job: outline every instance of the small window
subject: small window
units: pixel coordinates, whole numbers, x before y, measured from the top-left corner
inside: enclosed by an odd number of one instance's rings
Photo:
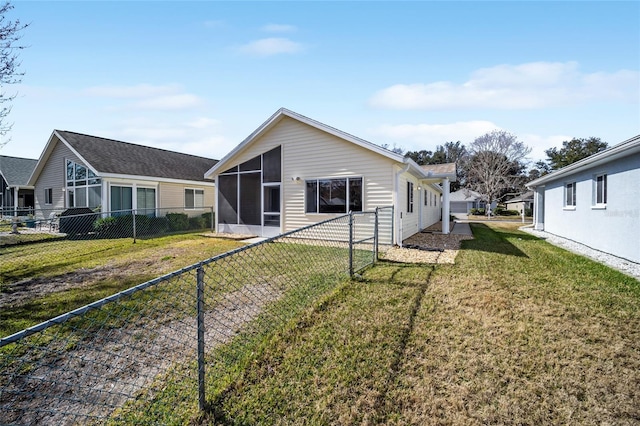
[[[605,205],[607,202],[607,174],[600,174],[595,177],[595,205]]]
[[[413,210],[414,197],[413,190],[414,186],[413,182],[407,182],[407,212],[412,214]]]
[[[45,192],[45,204],[50,205],[52,204],[52,188],[46,188],[44,192]]]
[[[573,183],[569,183],[565,184],[565,207],[575,207],[576,205],[576,182],[571,182]]]
[[[185,189],[185,209],[200,209],[204,207],[204,190],[200,189]]]
[[[424,205],[427,206],[428,204],[427,196],[431,197],[430,196],[430,194],[425,188],[424,193]]]

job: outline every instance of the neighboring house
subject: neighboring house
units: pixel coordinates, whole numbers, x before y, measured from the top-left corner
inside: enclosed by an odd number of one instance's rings
[[[529,210],[533,210],[534,199],[533,198],[533,191],[528,191],[520,195],[510,199],[504,202],[506,210],[514,210],[520,213],[524,210],[525,211]]]
[[[370,211],[382,206],[395,206],[394,237],[396,243],[405,238],[439,221],[442,215],[444,232],[449,232],[447,203],[442,214],[441,195],[447,200],[449,183],[456,178],[455,165],[450,165],[448,172],[422,168],[414,161],[369,142],[284,108],[279,110],[204,175],[216,181],[217,232],[247,233],[265,236],[272,236],[354,211]]]
[[[626,141],[528,183],[527,187],[534,191],[535,206],[533,219],[535,229],[542,230],[580,243],[595,249],[635,262],[640,263],[640,134]]]
[[[474,191],[467,189],[461,189],[451,193],[449,198],[450,202],[450,213],[455,216],[458,215],[465,216],[470,214],[471,209],[486,209],[486,203],[480,194]],[[496,203],[494,201],[491,208],[495,208]]]
[[[35,188],[35,205],[38,217],[47,217],[50,212],[73,207],[87,207],[103,211],[134,210],[141,211],[159,208],[172,208],[193,215],[201,214],[214,205],[214,182],[204,179],[204,173],[215,164],[217,160],[67,131],[54,130],[29,180],[29,184]]]
[[[33,186],[29,185],[29,180],[38,160],[5,156],[0,156],[0,216],[8,216],[23,215],[33,211],[34,205],[34,191]]]

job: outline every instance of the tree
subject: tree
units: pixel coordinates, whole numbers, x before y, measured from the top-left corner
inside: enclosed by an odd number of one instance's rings
[[[7,13],[14,8],[9,1],[0,6],[0,136],[4,136],[11,130],[12,124],[6,122],[6,118],[9,114],[11,110],[10,102],[15,98],[16,94],[8,95],[2,90],[8,85],[19,83],[24,73],[19,71],[20,63],[18,59],[18,52],[26,47],[17,44],[22,36],[21,31],[29,25],[23,24],[18,20],[12,21],[7,19]],[[0,148],[7,142],[0,142]]]
[[[503,193],[521,188],[526,178],[523,173],[525,169],[525,159],[532,149],[516,139],[514,135],[502,130],[495,130],[475,139],[469,147],[469,160],[467,168],[467,183],[466,187],[480,193],[488,204],[498,199]]]
[[[466,148],[462,142],[459,141],[455,142],[447,142],[443,145],[438,145],[435,152],[425,150],[417,151],[408,151],[405,156],[410,158],[420,165],[442,164],[449,163],[455,163],[456,167],[457,177],[456,182],[451,182],[451,191],[456,191],[463,185],[466,179],[465,164],[468,156]]]
[[[595,137],[588,138],[574,138],[569,141],[564,141],[561,149],[553,148],[546,150],[545,153],[548,157],[547,161],[553,171],[562,168],[589,156],[602,151],[608,147],[608,144]]]

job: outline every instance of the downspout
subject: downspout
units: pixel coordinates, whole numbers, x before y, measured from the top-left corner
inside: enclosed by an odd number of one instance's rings
[[[395,179],[395,195],[396,201],[397,211],[395,219],[395,230],[396,228],[395,237],[396,241],[393,242],[401,247],[402,247],[402,210],[400,204],[399,196],[400,180],[400,175],[408,171],[410,167],[410,164],[406,164],[404,168],[396,172]]]
[[[14,217],[17,217],[18,215],[18,200],[19,186],[15,186],[14,189],[13,203],[14,207]]]

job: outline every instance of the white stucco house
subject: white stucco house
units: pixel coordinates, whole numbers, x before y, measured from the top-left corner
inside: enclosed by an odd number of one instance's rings
[[[534,191],[534,228],[572,240],[609,254],[635,262],[640,264],[640,134],[621,143],[533,181],[526,186]]]
[[[449,182],[456,179],[455,165],[423,168],[412,160],[367,141],[282,107],[205,174],[205,178],[214,180],[216,187],[216,229],[220,232],[252,234],[266,237],[273,236],[354,211],[370,211],[378,207],[395,206],[394,244],[439,221],[442,216],[444,232],[449,230],[448,198]]]

